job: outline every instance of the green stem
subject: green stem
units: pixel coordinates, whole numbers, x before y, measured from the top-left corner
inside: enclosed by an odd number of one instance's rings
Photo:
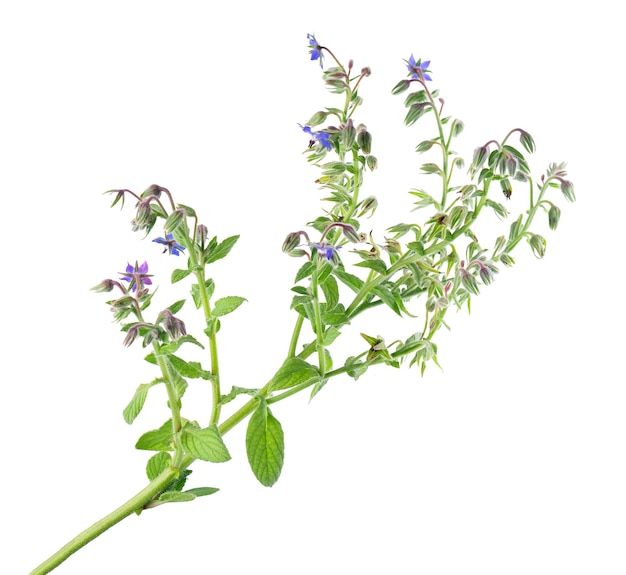
[[[146,487],[114,511],[98,521],[69,542],[53,555],[32,571],[30,575],[43,575],[48,573],[65,561],[71,555],[113,526],[133,513],[142,510],[144,506],[165,489],[179,474],[180,470],[169,468],[164,471]],[[190,460],[188,465],[194,460]]]
[[[297,343],[300,335],[302,326],[303,326],[304,318],[301,314],[297,313],[297,317],[296,321],[290,342],[287,358],[293,358],[296,354]]]

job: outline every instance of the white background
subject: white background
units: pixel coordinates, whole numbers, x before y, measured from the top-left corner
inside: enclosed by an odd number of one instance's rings
[[[109,210],[106,189],[126,187],[140,192],[153,182],[170,188],[179,202],[195,206],[214,235],[243,234],[229,258],[213,266],[218,295],[242,295],[250,301],[224,321],[220,341],[224,384],[260,387],[275,370],[287,348],[293,314],[288,311],[291,282],[299,263],[279,252],[284,236],[320,214],[317,172],[301,155],[307,140],[298,129],[316,110],[342,102],[322,88],[319,65],[308,60],[306,34],[311,31],[343,60],[373,69],[360,92],[366,103],[356,117],[370,128],[380,169],[367,178],[364,193],[378,196],[381,207],[370,225],[381,240],[388,225],[425,217],[410,211],[409,188],[439,185],[421,175],[414,145],[433,134],[427,119],[409,130],[403,126],[403,97],[391,97],[390,88],[406,75],[402,60],[412,54],[432,61],[433,87],[440,87],[448,112],[467,124],[456,148],[464,153],[516,126],[529,130],[539,145],[531,164],[539,173],[549,162],[567,160],[579,201],[571,206],[556,192],[563,219],[556,234],[539,224],[548,239],[548,254],[539,262],[520,244],[517,267],[505,271],[474,302],[472,313],[450,313],[451,332],[439,337],[441,373],[433,364],[421,379],[417,370],[373,369],[359,381],[337,378],[311,403],[298,396],[273,408],[287,435],[283,476],[271,490],[260,486],[246,467],[243,426],[226,437],[234,461],[222,465],[196,464],[189,486],[220,486],[218,495],[130,517],[69,559],[58,574],[170,573],[178,567],[192,573],[303,573],[486,574],[625,573],[626,442],[622,288],[624,195],[619,134],[623,126],[619,29],[609,4],[469,2],[381,4],[321,1],[305,3],[233,3],[209,9],[206,2],[6,2],[0,10],[1,93],[0,172],[2,203],[2,438],[2,573],[25,574],[83,529],[143,488],[146,453],[132,449],[138,435],[167,419],[163,395],[155,392],[132,428],[120,416],[137,385],[154,377],[139,345],[125,350],[104,300],[88,289],[136,259],[149,261],[151,271],[165,280],[177,262],[130,230],[131,210]],[[421,319],[398,323],[386,312],[355,322],[343,345],[359,342],[358,331],[383,335],[388,341],[421,329]],[[186,416],[204,418],[207,393],[193,384]],[[164,307],[187,293],[182,283],[175,293],[164,284],[155,303]],[[507,205],[515,215],[527,205],[521,191]]]

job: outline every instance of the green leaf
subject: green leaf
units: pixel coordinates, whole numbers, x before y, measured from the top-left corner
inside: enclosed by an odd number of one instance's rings
[[[202,369],[200,362],[187,361],[173,355],[169,355],[167,359],[171,365],[182,377],[195,378],[199,378],[207,380],[210,380],[212,376],[210,372]]]
[[[253,396],[257,394],[259,390],[258,389],[242,388],[244,387],[233,386],[231,390],[228,394],[221,396],[220,402],[221,406],[235,399],[238,395],[245,394]]]
[[[199,288],[199,284],[192,284],[191,289],[192,296],[197,309],[201,307],[202,303],[202,299]],[[205,288],[207,292],[207,297],[210,301],[215,289],[215,285],[214,280],[209,278],[205,282]]]
[[[311,262],[307,262],[301,266],[297,273],[295,278],[294,283],[297,283],[311,274],[315,266]]]
[[[188,276],[191,272],[191,270],[174,269],[171,275],[171,283],[174,284]]]
[[[334,271],[334,275],[343,283],[352,289],[354,292],[358,293],[362,287],[364,282],[356,276],[336,268]]]
[[[337,328],[332,325],[326,329],[323,335],[323,339],[322,343],[325,347],[331,345],[334,341],[341,333]]]
[[[203,263],[208,264],[216,261],[225,257],[231,250],[239,238],[241,236],[238,235],[227,238],[214,247],[210,244],[205,253],[203,259]]]
[[[271,380],[269,384],[269,390],[272,391],[284,390],[319,377],[319,372],[316,367],[297,357],[293,357],[286,360]]]
[[[194,500],[197,497],[193,493],[176,491],[166,491],[159,496],[158,501],[163,503],[176,502],[186,502]]]
[[[163,424],[159,429],[149,431],[145,433],[140,437],[135,446],[135,449],[155,451],[172,451],[172,422],[170,419]]]
[[[338,287],[336,279],[332,276],[328,276],[325,282],[321,284],[322,291],[323,291],[327,305],[327,309],[331,309],[335,307],[339,300],[339,294]]]
[[[149,481],[153,481],[157,477],[170,466],[171,460],[171,456],[166,452],[159,452],[152,456],[148,461],[146,467],[146,473]]]
[[[385,263],[379,259],[375,260],[365,260],[353,265],[358,267],[362,267],[372,269],[383,276],[387,270]]]
[[[282,469],[284,458],[284,436],[282,427],[278,421],[271,413],[264,399],[263,398],[249,420],[246,435],[246,450],[249,463],[254,474],[261,484],[270,487],[278,480]]]
[[[180,348],[182,344],[188,342],[198,346],[202,349],[204,349],[204,346],[192,336],[188,334],[188,335],[183,336],[172,342],[162,345],[160,352],[164,355],[171,354],[175,352]]]
[[[193,426],[188,422],[184,427],[181,434],[181,444],[186,453],[198,459],[218,463],[228,461],[231,457],[227,449],[215,424],[205,429],[201,429]]]
[[[183,307],[187,300],[183,299],[182,299],[169,306],[167,308],[172,314],[176,314]]]
[[[219,488],[207,487],[200,487],[196,488],[193,488],[185,491],[184,493],[189,493],[194,495],[197,497],[210,495],[215,493],[219,491]]]
[[[141,411],[143,407],[150,388],[153,384],[140,384],[135,392],[134,396],[124,410],[123,415],[124,419],[128,424],[132,424]]]
[[[239,307],[247,299],[237,296],[228,296],[219,299],[215,301],[214,308],[212,312],[212,316],[223,316],[233,311]]]

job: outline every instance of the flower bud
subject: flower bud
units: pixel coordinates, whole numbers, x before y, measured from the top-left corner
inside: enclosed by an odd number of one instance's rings
[[[364,67],[361,71],[361,75],[367,77],[371,75],[371,69],[368,67]]]
[[[350,149],[354,143],[356,138],[356,131],[353,124],[352,119],[349,119],[343,128],[341,134],[341,139],[343,144],[345,148]]]
[[[323,123],[326,119],[328,115],[328,112],[322,111],[318,111],[312,116],[306,124],[307,126],[314,127]]]
[[[561,190],[564,195],[568,201],[573,202],[575,201],[574,187],[571,181],[565,180],[561,180]]]
[[[90,289],[99,293],[108,292],[112,291],[116,283],[114,280],[106,279],[97,285]]]
[[[130,327],[123,342],[124,347],[129,347],[135,340],[138,334],[138,325],[137,325]]]
[[[158,329],[157,328],[153,328],[148,331],[144,337],[143,343],[142,344],[144,348],[155,340],[158,340],[160,334]]]
[[[464,128],[464,123],[460,120],[456,120],[453,125],[452,135],[455,137],[461,134]]]
[[[166,232],[170,233],[177,229],[185,220],[185,209],[179,207],[170,214],[166,221],[164,225]]]
[[[472,164],[470,169],[477,172],[486,160],[488,156],[488,148],[484,146],[476,148],[473,155]]]
[[[535,143],[531,135],[527,132],[523,130],[520,130],[520,141],[525,149],[530,153],[534,152],[536,148]]]
[[[204,248],[208,235],[208,228],[203,224],[199,224],[196,228],[195,240],[198,245],[202,248]]]
[[[383,246],[385,250],[389,253],[402,254],[402,250],[400,242],[392,238],[385,238],[386,242],[385,246]]]
[[[511,267],[514,265],[515,261],[513,257],[512,257],[508,254],[502,254],[499,258],[500,262],[504,264],[507,267]]]
[[[168,334],[173,339],[177,339],[178,337],[186,335],[186,329],[185,325],[183,321],[177,318],[168,310],[164,310],[162,313],[163,317],[163,326]]]
[[[289,254],[300,245],[300,234],[295,232],[289,233],[284,242],[282,247],[282,251]]]
[[[540,258],[544,257],[546,249],[546,240],[541,236],[537,234],[529,234],[528,242],[535,256],[540,259]]]
[[[370,154],[371,150],[372,137],[370,133],[365,129],[363,129],[358,131],[357,138],[357,142],[360,149],[364,154]]]
[[[357,217],[362,217],[368,213],[370,218],[375,212],[378,206],[378,202],[375,196],[371,196],[362,201],[360,205],[360,210]]]
[[[397,95],[405,91],[409,88],[410,84],[410,80],[404,79],[397,83],[392,90],[392,95]]]
[[[475,277],[469,272],[465,269],[460,269],[462,286],[463,285],[467,291],[475,295],[479,295],[479,290],[477,281]]]
[[[500,185],[502,189],[502,191],[504,195],[507,199],[510,199],[512,194],[512,186],[509,179],[507,178],[503,178],[505,179],[500,180]]]
[[[488,285],[492,283],[493,281],[493,275],[489,267],[485,266],[487,265],[480,265],[479,274],[481,280],[484,285]]]
[[[353,243],[361,243],[361,238],[359,234],[353,226],[348,224],[341,224],[342,231],[344,236],[349,241]]]
[[[559,208],[555,205],[551,205],[551,206],[548,212],[549,226],[551,230],[556,230],[560,219],[561,212]]]
[[[366,157],[366,163],[370,171],[374,171],[377,167],[377,158],[374,156],[370,155]]]

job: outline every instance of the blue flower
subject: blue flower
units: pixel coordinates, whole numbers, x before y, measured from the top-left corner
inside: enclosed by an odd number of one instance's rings
[[[336,246],[338,247],[327,245],[323,242],[322,244],[310,244],[310,247],[316,250],[320,256],[324,256],[329,261],[333,259],[333,255],[342,247],[340,246]]]
[[[407,63],[407,67],[413,78],[418,79],[423,79],[428,81],[432,81],[432,79],[428,73],[428,66],[430,65],[430,61],[421,62],[421,59],[416,62],[413,55],[412,53]]]
[[[309,47],[311,56],[311,60],[319,60],[321,69],[323,67],[323,59],[322,48],[319,44],[315,38],[314,34],[307,34],[307,38],[309,41]]]
[[[310,147],[316,141],[329,150],[333,148],[329,140],[330,135],[326,132],[315,132],[308,126],[304,126],[298,124],[304,132],[308,134],[310,138]]]
[[[126,275],[120,278],[121,280],[130,282],[130,287],[134,293],[139,285],[139,290],[143,289],[144,285],[152,285],[151,276],[148,272],[148,266],[147,261],[140,265],[139,265],[137,261],[133,267],[129,262],[126,268]]]
[[[185,247],[177,243],[174,239],[172,233],[167,234],[167,239],[162,237],[157,238],[151,241],[167,246],[163,253],[168,250],[171,255],[179,256],[182,251],[186,249]]]

